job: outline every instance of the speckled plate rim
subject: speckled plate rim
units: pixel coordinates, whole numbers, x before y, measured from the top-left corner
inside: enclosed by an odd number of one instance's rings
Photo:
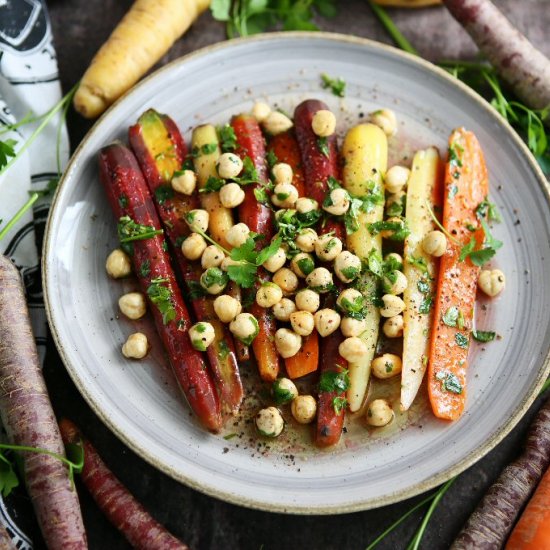
[[[121,441],[147,462],[174,479],[198,491],[221,500],[246,507],[271,512],[310,515],[343,514],[380,507],[411,498],[438,486],[464,471],[491,451],[517,424],[535,400],[550,372],[550,349],[542,362],[537,376],[529,391],[501,428],[486,440],[485,444],[469,454],[450,467],[434,475],[429,480],[415,484],[405,489],[377,498],[336,507],[328,505],[305,509],[299,506],[267,505],[263,502],[203,486],[194,479],[161,462],[136,440],[130,437],[112,421],[80,381],[78,370],[70,362],[66,354],[53,318],[53,308],[48,291],[48,261],[52,228],[52,220],[56,211],[59,194],[67,182],[65,175],[61,179],[53,200],[45,231],[42,259],[42,281],[47,318],[54,342],[67,371],[81,394],[98,417]],[[491,105],[469,87],[450,75],[444,70],[421,58],[398,49],[366,38],[327,32],[275,32],[247,38],[237,38],[205,47],[181,57],[160,68],[141,81],[118,100],[99,118],[80,143],[69,161],[64,173],[69,174],[80,159],[81,153],[90,139],[102,126],[116,108],[128,98],[136,94],[153,79],[161,78],[165,71],[194,59],[207,56],[212,52],[225,49],[247,42],[256,43],[261,47],[262,43],[277,40],[294,39],[331,41],[362,45],[388,53],[439,77],[458,89],[485,110],[503,130],[523,154],[539,184],[548,204],[550,205],[550,185],[527,146],[504,118],[499,115]]]

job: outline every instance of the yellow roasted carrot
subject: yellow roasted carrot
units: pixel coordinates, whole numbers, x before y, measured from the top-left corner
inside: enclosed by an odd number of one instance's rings
[[[343,178],[344,187],[352,196],[361,197],[376,195],[383,197],[384,193],[383,175],[387,168],[387,137],[379,127],[372,124],[361,124],[348,131],[342,147],[342,154],[344,159]],[[370,374],[370,366],[375,352],[379,329],[380,315],[378,307],[371,303],[372,292],[377,286],[376,276],[365,271],[361,276],[361,287],[368,303],[366,318],[367,328],[361,337],[369,349],[360,362],[349,364],[349,372],[350,384],[347,395],[349,407],[352,412],[360,409],[365,397]],[[372,251],[381,256],[382,250],[382,239],[380,234],[373,236],[367,228],[369,224],[383,220],[384,210],[383,200],[378,204],[373,201],[367,212],[361,211],[357,214],[358,229],[347,237],[347,247],[362,260],[367,260]]]
[[[74,98],[75,109],[87,118],[95,118],[139,80],[168,50],[172,45],[189,27],[194,21],[210,4],[210,0],[136,0],[131,8],[114,30],[107,41],[96,54],[84,75]]]
[[[218,178],[216,163],[220,155],[219,141],[215,127],[209,124],[195,127],[192,136],[192,147],[195,154],[194,165],[200,190],[204,188],[210,177]],[[227,249],[232,248],[225,238],[226,233],[233,225],[233,218],[232,211],[221,204],[218,191],[206,193],[200,193],[202,207],[209,212],[209,232],[216,242]]]
[[[438,260],[423,250],[422,241],[425,235],[436,228],[428,206],[433,211],[442,176],[439,154],[435,147],[417,152],[414,157],[407,192],[406,220],[410,233],[404,242],[404,272],[408,283],[403,295],[405,304],[404,319],[401,395],[401,410],[408,410],[416,396],[426,370],[429,352],[430,332],[433,314],[432,304],[436,281]]]

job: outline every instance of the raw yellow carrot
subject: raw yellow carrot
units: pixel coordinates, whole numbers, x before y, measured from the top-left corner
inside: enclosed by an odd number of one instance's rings
[[[379,127],[372,124],[361,124],[348,131],[342,147],[342,155],[344,159],[343,176],[344,187],[352,196],[363,197],[373,194],[384,195],[383,175],[387,168],[387,137]],[[360,362],[349,364],[350,385],[347,394],[350,411],[354,412],[361,408],[366,394],[370,373],[370,366],[375,352],[379,329],[380,315],[378,308],[371,301],[372,290],[376,288],[377,282],[376,277],[368,272],[361,274],[361,286],[369,304],[366,313],[367,328],[361,337],[367,346],[368,351]],[[347,237],[347,247],[362,260],[367,260],[373,250],[381,256],[382,250],[382,239],[380,234],[372,235],[367,228],[369,224],[383,220],[384,207],[383,201],[379,204],[373,203],[368,212],[359,211],[357,215],[358,229]]]
[[[436,228],[428,207],[433,211],[442,174],[438,149],[430,148],[416,152],[414,157],[407,192],[406,220],[410,233],[404,242],[404,272],[408,283],[403,295],[406,308],[404,312],[403,358],[401,389],[401,410],[408,410],[415,398],[425,373],[428,359],[430,338],[429,334],[432,321],[432,310],[431,303],[435,289],[435,282],[437,275],[437,259],[423,251],[422,242],[425,235]]]
[[[137,0],[114,30],[107,41],[96,54],[84,75],[74,98],[75,109],[87,118],[95,118],[139,80],[168,50],[172,45],[190,26],[194,21],[210,4],[210,0]]]

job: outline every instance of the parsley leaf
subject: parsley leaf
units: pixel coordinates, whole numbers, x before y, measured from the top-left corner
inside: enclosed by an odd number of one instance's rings
[[[381,221],[368,224],[367,227],[371,235],[375,236],[384,231],[391,231],[391,234],[387,238],[394,241],[402,241],[410,234],[410,230],[407,225],[405,220],[395,221]]]
[[[0,141],[0,169],[4,168],[8,163],[10,159],[16,156],[15,146],[17,143],[17,141],[13,139],[8,139],[5,141]]]
[[[346,82],[340,77],[334,78],[331,77],[325,73],[321,74],[322,85],[321,83],[322,88],[326,89],[330,89],[331,93],[336,96],[340,97],[344,97],[345,95]]]
[[[11,493],[13,489],[19,485],[19,480],[14,470],[11,462],[0,452],[0,489],[2,496],[7,497]]]
[[[174,196],[174,191],[171,185],[161,185],[156,188],[154,193],[157,201],[159,205],[163,205],[168,200],[172,199]]]
[[[317,146],[319,150],[325,157],[329,158],[330,156],[330,151],[327,137],[318,137],[317,140]]]
[[[347,370],[342,370],[341,372],[331,371],[327,371],[322,374],[319,381],[319,392],[334,392],[343,393],[349,388],[350,382],[349,375]]]
[[[223,178],[218,178],[214,176],[209,176],[205,184],[199,191],[200,193],[217,192],[221,189],[226,182]]]
[[[459,332],[455,334],[455,340],[458,346],[463,349],[467,349],[469,344],[469,340],[468,337],[463,334]]]
[[[162,286],[163,284],[168,282],[168,279],[162,278],[151,279],[151,283],[147,289],[147,293],[152,303],[156,305],[159,311],[162,315],[163,321],[165,325],[174,320],[176,316],[176,312],[173,300],[172,291],[166,286]]]
[[[333,409],[336,415],[339,415],[344,411],[348,404],[348,400],[344,397],[339,396],[335,397],[334,397],[332,401]]]
[[[237,141],[235,132],[232,126],[226,124],[217,128],[218,135],[221,144],[221,148],[223,152],[227,152],[234,151],[237,146]]]
[[[441,381],[441,385],[443,390],[457,395],[462,393],[463,389],[456,375],[452,373],[441,371],[439,371],[435,376],[437,380]]]
[[[496,333],[491,331],[483,331],[473,330],[472,335],[475,340],[479,342],[484,342],[482,343],[490,342],[494,340],[496,336]]]

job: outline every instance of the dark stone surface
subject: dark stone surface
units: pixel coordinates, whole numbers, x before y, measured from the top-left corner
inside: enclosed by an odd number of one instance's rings
[[[114,472],[155,517],[194,549],[274,549],[289,548],[362,549],[389,524],[421,500],[422,496],[400,503],[371,511],[327,517],[298,517],[249,510],[210,498],[179,484],[156,470],[129,450],[100,422],[75,389],[52,345],[46,361],[45,374],[57,414],[71,417],[87,434]],[[48,0],[52,21],[63,88],[67,90],[78,80],[95,52],[131,4],[131,0]],[[471,511],[505,464],[517,455],[529,420],[537,408],[538,402],[508,437],[494,450],[459,477],[440,504],[425,533],[421,548],[432,549],[447,548]],[[476,50],[467,36],[442,8],[432,8],[419,11],[392,10],[394,20],[420,52],[429,59],[467,59],[475,56]],[[550,54],[548,34],[550,11],[547,0],[516,1],[502,0],[497,4],[540,49]],[[347,0],[339,2],[339,14],[335,19],[318,21],[322,29],[359,35],[390,43],[389,39],[373,17],[365,1]],[[80,491],[83,511],[91,548],[95,550],[127,548],[127,543],[105,519],[85,491]],[[224,28],[205,13],[182,40],[178,42],[160,64],[201,47],[224,39]],[[379,549],[405,549],[424,512],[419,511],[380,544]],[[72,113],[68,121],[73,150],[92,124]]]

